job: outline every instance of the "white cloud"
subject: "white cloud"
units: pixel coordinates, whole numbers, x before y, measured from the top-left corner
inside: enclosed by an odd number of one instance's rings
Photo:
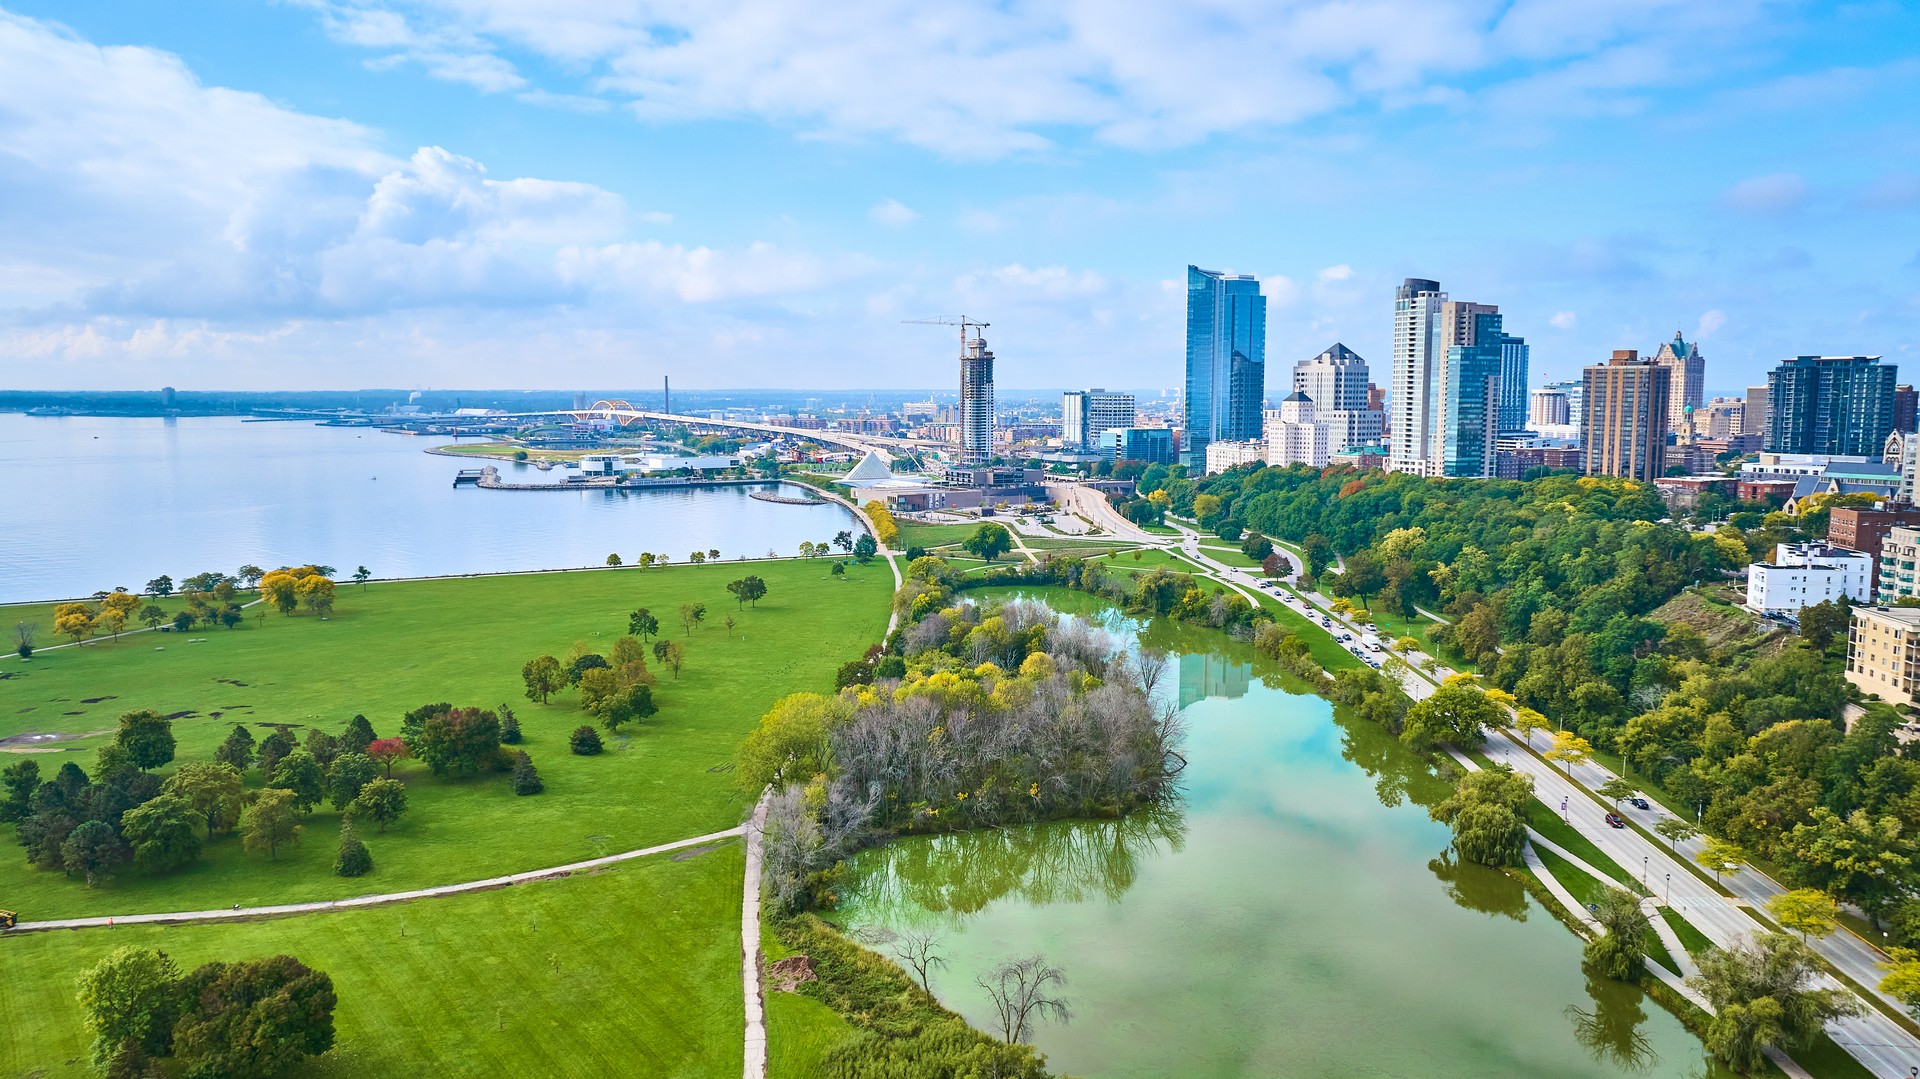
[[[1322,268],[1317,275],[1319,282],[1343,282],[1352,278],[1353,274],[1351,266],[1343,264]]]
[[[1753,177],[1739,181],[1726,191],[1724,198],[1725,203],[1735,210],[1758,215],[1777,215],[1795,211],[1803,205],[1808,193],[1808,186],[1800,175],[1788,172]]]
[[[1711,309],[1702,314],[1698,322],[1695,334],[1696,339],[1704,339],[1711,336],[1726,325],[1728,316],[1720,309]]]
[[[1526,86],[1512,101],[1545,100],[1587,111],[1632,108],[1638,91],[1688,77],[1710,45],[1722,44],[1766,6],[1759,0],[1702,5],[1673,0],[1531,0],[1504,6],[1481,0],[1296,0],[1290,3],[1242,4],[1213,0],[1175,6],[1151,0],[960,0],[930,8],[913,0],[748,0],[726,5],[677,0],[304,0],[321,8],[328,31],[341,41],[403,51],[441,78],[521,78],[518,70],[475,70],[431,59],[525,50],[575,72],[593,92],[624,97],[635,114],[651,119],[752,117],[783,125],[808,138],[890,137],[954,156],[988,157],[1049,148],[1060,129],[1082,130],[1109,144],[1137,147],[1189,144],[1219,133],[1286,124],[1370,103],[1398,108],[1455,104],[1466,96],[1454,82]],[[1234,73],[1230,91],[1222,89],[1222,71]]]
[[[955,283],[956,293],[977,298],[1002,298],[1019,301],[1076,299],[1094,296],[1107,291],[1108,283],[1102,276],[1092,270],[1074,271],[1058,265],[1031,268],[1015,263],[987,271],[962,275]]]
[[[890,228],[902,228],[920,218],[918,213],[897,200],[889,198],[871,208],[868,213],[869,218],[877,223]]]
[[[1568,330],[1573,329],[1577,322],[1577,315],[1574,311],[1563,310],[1557,312],[1550,317],[1549,324],[1557,329]]]

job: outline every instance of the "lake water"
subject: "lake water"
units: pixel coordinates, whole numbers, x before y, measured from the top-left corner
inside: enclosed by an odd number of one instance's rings
[[[135,591],[161,573],[180,579],[213,568],[232,574],[240,565],[329,564],[346,574],[362,563],[380,578],[600,565],[614,551],[629,561],[643,551],[665,552],[682,562],[692,550],[719,549],[724,557],[793,554],[802,541],[822,542],[853,525],[854,517],[840,505],[792,506],[753,501],[743,488],[632,492],[597,491],[523,492],[451,487],[457,470],[485,464],[423,452],[447,440],[299,423],[245,423],[236,418],[152,419],[0,416],[0,602],[65,598],[123,586]],[[504,477],[536,483],[562,475],[499,461]]]
[[[1412,1077],[1444,1079],[1714,1075],[1696,1038],[1633,987],[1584,977],[1579,940],[1502,873],[1450,859],[1448,830],[1424,810],[1447,786],[1377,726],[1342,719],[1319,697],[1286,692],[1249,651],[1214,635],[1159,624],[1145,630],[1152,643],[1178,652],[1160,691],[1177,696],[1190,727],[1182,804],[1115,822],[1065,823],[907,839],[859,855],[840,919],[854,926],[941,931],[949,964],[933,975],[936,994],[982,1029],[997,1029],[992,1006],[974,978],[999,960],[1041,952],[1070,975],[1071,1024],[1040,1026],[1035,1041],[1055,1070],[1085,1077]],[[1115,619],[1110,624],[1129,635],[1139,626]]]

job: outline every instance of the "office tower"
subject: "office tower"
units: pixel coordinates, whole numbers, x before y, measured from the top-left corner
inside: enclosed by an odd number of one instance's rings
[[[1533,426],[1565,426],[1572,423],[1569,398],[1563,390],[1551,388],[1543,388],[1532,391],[1529,421]]]
[[[1586,475],[1611,475],[1651,481],[1664,475],[1671,378],[1671,369],[1650,358],[1640,359],[1636,350],[1616,350],[1607,364],[1584,367],[1584,411],[1582,427],[1583,455]]]
[[[1715,397],[1706,404],[1704,424],[1698,411],[1695,415],[1696,425],[1702,427],[1704,436],[1713,439],[1723,439],[1735,437],[1744,433],[1744,418],[1747,405],[1745,399],[1736,397]]]
[[[1769,386],[1748,386],[1742,418],[1742,434],[1758,434],[1764,437],[1768,433],[1770,416]]]
[[[1434,425],[1427,462],[1427,474],[1455,477],[1490,477],[1493,473],[1495,443],[1498,430],[1502,352],[1506,340],[1497,306],[1447,301],[1442,309],[1443,339],[1446,345],[1434,393]]]
[[[1651,361],[1670,370],[1670,389],[1669,412],[1667,422],[1669,430],[1679,430],[1683,409],[1690,405],[1697,412],[1704,407],[1704,359],[1696,343],[1689,345],[1677,331],[1673,340],[1662,345]]]
[[[966,351],[961,360],[960,418],[961,447],[960,460],[962,464],[976,465],[988,462],[992,458],[995,421],[994,356],[983,337],[974,337],[968,341]]]
[[[1523,337],[1504,335],[1501,344],[1498,431],[1519,433],[1527,427],[1530,349]]]
[[[1205,468],[1207,443],[1215,440],[1242,441],[1259,437],[1265,384],[1266,298],[1260,293],[1258,280],[1250,275],[1227,275],[1188,266],[1186,382],[1182,460],[1197,473]]]
[[[1396,292],[1389,419],[1392,437],[1390,469],[1427,474],[1434,419],[1433,398],[1439,368],[1446,363],[1441,344],[1441,309],[1448,300],[1437,281],[1407,277]]]
[[[1099,434],[1097,441],[1100,451],[1113,461],[1139,461],[1151,464],[1173,464],[1175,457],[1173,431],[1168,428],[1123,427],[1107,429]]]
[[[1099,388],[1087,390],[1065,392],[1062,404],[1062,439],[1069,445],[1083,448],[1097,444],[1099,434],[1107,429],[1132,426],[1136,418],[1136,400],[1132,394],[1112,393]]]
[[[1912,385],[1896,385],[1893,410],[1893,426],[1895,431],[1904,432],[1913,432],[1920,428],[1920,396]]]
[[[1783,362],[1768,375],[1768,418],[1766,450],[1774,452],[1878,457],[1882,454],[1889,434],[1893,432],[1896,368],[1882,365],[1878,356],[1800,356]]]
[[[1297,362],[1294,366],[1292,388],[1310,398],[1318,410],[1367,411],[1369,407],[1370,370],[1366,361],[1342,343],[1336,343],[1312,359]]]

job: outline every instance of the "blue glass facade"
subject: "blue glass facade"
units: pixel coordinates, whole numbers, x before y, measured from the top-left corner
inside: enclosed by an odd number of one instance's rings
[[[1185,405],[1182,461],[1197,473],[1204,468],[1206,447],[1213,441],[1254,439],[1261,435],[1264,381],[1266,298],[1260,294],[1258,280],[1248,275],[1231,276],[1188,266]]]
[[[1501,343],[1500,390],[1498,430],[1502,432],[1518,432],[1526,429],[1528,421],[1529,385],[1529,348],[1523,337],[1504,335]]]
[[[1447,399],[1439,402],[1442,440],[1442,475],[1458,477],[1490,476],[1495,433],[1501,404],[1498,395],[1505,341],[1500,313],[1474,313],[1473,345],[1454,345],[1447,350]]]
[[[1150,428],[1128,427],[1124,428],[1111,428],[1101,433],[1098,444],[1101,452],[1113,461],[1139,461],[1151,464],[1175,464],[1173,430],[1166,428]]]

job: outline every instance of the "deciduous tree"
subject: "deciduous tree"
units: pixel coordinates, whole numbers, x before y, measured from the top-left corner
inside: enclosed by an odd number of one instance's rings
[[[1570,777],[1572,767],[1585,764],[1592,759],[1593,747],[1589,741],[1569,731],[1560,731],[1555,734],[1553,747],[1542,755],[1547,759],[1564,765],[1567,773]]]
[[[160,874],[190,864],[198,858],[202,849],[200,827],[204,819],[188,799],[179,795],[163,793],[141,805],[126,811],[121,817],[121,834],[131,849],[134,864],[146,872]]]
[[[293,794],[295,805],[302,811],[308,813],[325,797],[325,774],[312,754],[304,749],[295,749],[277,763],[268,782],[269,787],[287,790]]]
[[[174,1030],[174,1055],[189,1076],[270,1076],[285,1071],[308,1056],[326,1052],[334,1043],[333,1012],[338,1001],[330,978],[286,955],[244,962],[206,964],[182,978],[182,995],[188,1007]]]
[[[1047,962],[1043,955],[1036,954],[1017,959],[1004,961],[977,977],[976,983],[987,992],[993,1003],[1003,1040],[1008,1043],[1028,1040],[1037,1021],[1052,1021],[1064,1025],[1070,1021],[1072,1011],[1061,992],[1068,983],[1065,972]]]
[[[127,1046],[135,1046],[147,1056],[162,1057],[171,1053],[174,1028],[182,1009],[182,996],[176,984],[180,971],[167,954],[149,947],[120,947],[82,973],[78,980],[78,999],[93,1037],[92,1058],[95,1068],[105,1071],[109,1062]]]
[[[1644,958],[1653,930],[1638,897],[1622,888],[1606,887],[1592,913],[1603,931],[1585,945],[1584,956],[1589,968],[1602,976],[1620,981],[1636,981],[1645,969]]]
[[[131,859],[131,851],[109,823],[98,820],[88,820],[79,824],[70,831],[60,847],[63,866],[68,873],[81,872],[89,889]]]
[[[207,839],[211,841],[216,831],[231,831],[238,823],[244,803],[244,784],[240,769],[228,763],[189,762],[180,766],[162,785],[162,794],[176,796],[185,800],[205,829]]]
[[[1766,908],[1783,928],[1800,934],[1803,943],[1810,936],[1825,938],[1838,928],[1838,906],[1834,898],[1817,889],[1804,888],[1787,891],[1770,897],[1765,903]]]
[[[1844,988],[1811,988],[1821,974],[1818,960],[1805,945],[1781,933],[1764,933],[1755,943],[1728,949],[1713,948],[1698,960],[1699,973],[1687,983],[1707,998],[1714,1012],[1704,1041],[1713,1056],[1744,1075],[1763,1068],[1765,1049],[1775,1046],[1791,1049],[1807,1046],[1829,1020],[1858,1014],[1861,1008]]]
[[[551,655],[542,655],[524,664],[521,672],[527,698],[540,703],[546,703],[551,694],[565,687],[566,675],[557,658]]]
[[[293,791],[282,788],[268,787],[255,792],[251,803],[243,813],[241,821],[243,844],[247,851],[266,850],[271,860],[276,860],[279,846],[297,841],[301,830],[299,809]]]
[[[757,600],[764,597],[768,591],[766,581],[757,575],[748,575],[729,583],[726,587],[728,591],[735,596],[738,605],[753,604],[757,607]]]
[[[998,524],[989,522],[980,525],[962,541],[962,548],[990,563],[1011,549],[1012,545],[1011,537],[1006,528]]]
[[[639,637],[644,642],[659,632],[659,622],[657,617],[652,614],[649,608],[641,607],[630,613],[628,627],[628,634]]]
[[[352,805],[351,814],[373,821],[381,833],[390,825],[398,821],[407,809],[408,797],[405,784],[387,777],[368,782],[362,788]]]

